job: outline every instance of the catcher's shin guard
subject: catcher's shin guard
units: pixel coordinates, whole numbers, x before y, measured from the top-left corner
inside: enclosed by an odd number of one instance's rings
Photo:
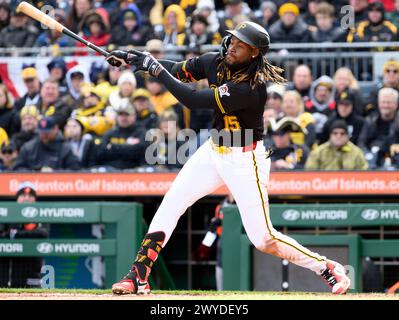
[[[150,292],[150,288],[148,280],[153,264],[156,260],[162,248],[162,245],[166,235],[162,232],[147,233],[142,242],[142,243],[132,267],[128,274],[120,281],[112,286],[112,292],[115,294],[145,294]]]

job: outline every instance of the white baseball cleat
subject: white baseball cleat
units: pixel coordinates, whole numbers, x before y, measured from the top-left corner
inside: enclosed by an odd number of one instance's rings
[[[332,294],[345,294],[349,291],[350,283],[350,279],[346,275],[344,267],[340,264],[336,262],[331,260],[327,260],[326,267],[321,276],[325,281],[332,289]]]

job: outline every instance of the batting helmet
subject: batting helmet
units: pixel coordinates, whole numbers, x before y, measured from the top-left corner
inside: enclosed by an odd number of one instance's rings
[[[266,54],[269,48],[270,42],[270,37],[267,31],[263,27],[256,23],[250,21],[246,21],[241,23],[233,30],[227,30],[226,32],[233,36],[237,37],[241,41],[251,46],[259,49],[262,55]]]

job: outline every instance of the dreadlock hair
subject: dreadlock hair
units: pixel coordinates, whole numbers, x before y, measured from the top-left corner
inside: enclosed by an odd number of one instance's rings
[[[284,77],[279,75],[285,70],[281,68],[273,65],[260,53],[249,66],[241,69],[234,73],[231,79],[235,84],[246,81],[249,81],[252,89],[254,89],[257,85],[270,81],[277,84],[282,84],[288,82]],[[218,82],[221,83],[225,82],[226,80],[230,78],[230,70],[228,65],[224,57],[219,57],[217,63],[217,72]]]

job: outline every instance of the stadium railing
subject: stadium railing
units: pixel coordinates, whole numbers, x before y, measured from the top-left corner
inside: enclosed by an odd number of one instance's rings
[[[378,61],[387,57],[394,58],[396,52],[399,48],[399,42],[378,42],[356,43],[334,43],[327,42],[323,43],[275,43],[271,45],[271,49],[268,58],[286,69],[285,75],[287,79],[291,79],[294,66],[303,63],[307,64],[312,70],[312,74],[316,77],[326,74],[332,76],[336,69],[343,66],[351,68],[356,79],[368,82],[377,80],[381,73],[375,68],[381,65]],[[53,56],[57,55],[68,56],[74,55],[77,53],[84,53],[90,55],[94,55],[94,51],[86,47],[71,47],[61,48],[57,46],[51,46],[47,47],[11,48],[0,48],[0,57],[9,56],[17,57],[20,56]],[[166,57],[173,59],[183,59],[183,54],[190,48],[187,46],[166,46],[165,51]],[[204,45],[200,47],[201,52],[218,51],[220,46],[216,45]],[[145,47],[135,47],[139,50],[145,50]],[[118,49],[128,49],[132,47],[121,47]]]

